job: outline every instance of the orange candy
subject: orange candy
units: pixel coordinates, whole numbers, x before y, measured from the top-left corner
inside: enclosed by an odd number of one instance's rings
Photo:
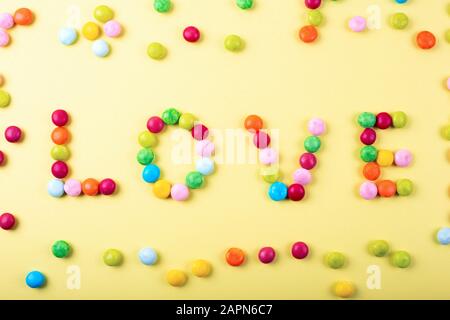
[[[418,46],[423,49],[430,49],[434,47],[436,43],[436,39],[434,35],[430,32],[428,31],[422,31],[417,34],[417,38],[416,39]]]
[[[15,24],[20,25],[29,25],[33,23],[34,19],[34,15],[32,11],[30,9],[26,8],[21,8],[17,10],[14,15],[14,20]]]
[[[363,169],[363,174],[366,179],[373,181],[377,180],[381,174],[380,167],[377,163],[373,162],[370,162],[366,164]]]
[[[238,248],[231,248],[227,251],[226,256],[226,260],[229,265],[234,266],[239,266],[243,263],[245,259],[245,255],[244,251]]]
[[[69,133],[67,129],[63,127],[58,127],[54,129],[51,135],[51,138],[54,143],[58,145],[62,145],[66,144],[69,138]]]
[[[245,120],[244,125],[247,130],[253,133],[255,133],[262,129],[263,127],[263,121],[259,116],[255,115],[249,115]]]
[[[90,196],[94,196],[98,194],[99,182],[96,180],[91,178],[87,178],[89,179],[84,180],[82,184],[82,190],[84,194]]]
[[[299,32],[299,36],[302,41],[306,43],[309,43],[315,41],[318,36],[318,34],[317,30],[314,26],[310,25],[308,25],[303,27],[302,27]]]
[[[390,180],[382,180],[377,183],[378,190],[378,194],[382,197],[393,197],[396,193],[396,183]]]

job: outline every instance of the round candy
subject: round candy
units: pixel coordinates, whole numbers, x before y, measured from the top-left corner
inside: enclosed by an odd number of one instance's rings
[[[111,195],[115,192],[116,188],[116,184],[115,181],[109,178],[102,180],[99,185],[99,192],[104,195]]]
[[[401,30],[406,28],[407,27],[409,23],[409,19],[407,15],[403,13],[399,12],[392,14],[390,18],[390,23],[393,28]]]
[[[257,132],[263,128],[263,121],[259,116],[255,115],[250,115],[248,116],[247,116],[244,122],[244,126],[246,129],[247,130],[252,133],[256,133]]]
[[[331,268],[336,269],[343,267],[346,261],[346,259],[344,255],[342,253],[338,252],[329,252],[325,257],[326,264]]]
[[[366,179],[373,181],[377,180],[380,176],[381,172],[379,165],[375,162],[370,162],[366,164],[363,169],[363,174]]]
[[[66,145],[56,145],[52,147],[51,151],[51,155],[54,160],[65,161],[67,161],[68,160],[70,156],[70,152]]]
[[[448,43],[450,43],[450,29],[447,29],[445,33],[445,38]]]
[[[321,4],[321,0],[305,0],[305,6],[310,9],[315,9],[319,8]]]
[[[0,29],[0,47],[5,47],[9,45],[10,41],[10,37],[7,31],[6,30]]]
[[[363,112],[363,113],[359,115],[358,120],[359,125],[364,128],[371,128],[375,126],[376,122],[377,119],[375,114],[368,112]]]
[[[238,248],[230,248],[226,253],[226,255],[225,255],[227,263],[231,266],[239,266],[243,264],[245,260],[245,255],[244,251]]]
[[[154,42],[149,44],[147,49],[147,53],[149,57],[155,60],[161,60],[165,58],[167,54],[167,50],[162,44],[157,42]]]
[[[344,298],[350,298],[354,295],[356,290],[354,285],[350,282],[346,281],[337,281],[333,286],[333,292],[337,297]]]
[[[367,22],[365,18],[360,16],[356,16],[352,18],[349,21],[348,25],[351,30],[355,32],[361,32],[365,30],[367,26]]]
[[[34,15],[32,11],[30,9],[26,8],[21,8],[17,10],[16,11],[14,15],[14,20],[15,24],[20,25],[29,25],[33,23],[34,19]]]
[[[191,134],[194,139],[199,141],[203,140],[207,138],[209,134],[209,129],[205,126],[202,124],[196,124],[192,127],[191,132]]]
[[[138,137],[138,141],[141,146],[145,148],[150,148],[156,146],[157,142],[157,136],[152,133],[148,131],[144,131],[140,133]]]
[[[395,152],[394,159],[395,165],[399,167],[407,167],[411,164],[413,157],[410,151],[405,149],[402,149]]]
[[[315,26],[319,26],[322,22],[323,21],[323,17],[322,13],[318,10],[312,10],[308,12],[308,21],[311,25]]]
[[[303,242],[297,242],[292,245],[291,252],[292,256],[297,259],[303,259],[307,257],[309,253],[309,248],[307,244]]]
[[[276,201],[280,201],[286,199],[288,193],[288,189],[286,185],[284,183],[280,182],[274,182],[274,183],[270,185],[268,192],[269,197],[273,200]]]
[[[317,164],[317,160],[314,154],[310,153],[303,153],[300,157],[299,162],[302,168],[309,170],[313,169],[316,165]]]
[[[312,25],[305,25],[307,26],[303,26],[299,31],[299,36],[302,41],[306,43],[310,43],[315,41],[316,40],[318,36],[318,32],[316,28]]]
[[[377,128],[381,129],[385,129],[389,128],[392,124],[392,116],[385,112],[380,112],[382,113],[377,114],[376,119],[376,124]]]
[[[450,125],[448,125],[444,127],[442,131],[443,136],[445,139],[450,141]]]
[[[53,197],[54,197],[58,198],[63,196],[64,194],[64,185],[63,181],[57,179],[53,179],[48,183],[47,188],[48,194]]]
[[[178,122],[179,127],[180,127],[186,130],[191,130],[195,124],[196,118],[195,116],[189,113],[185,113],[181,115]]]
[[[261,262],[265,264],[267,264],[273,262],[276,256],[276,254],[275,250],[271,247],[265,247],[261,248],[258,254],[258,257]]]
[[[395,0],[395,2],[399,4],[403,4],[407,2],[409,0]]]
[[[193,274],[198,277],[207,277],[211,274],[212,270],[212,266],[211,265],[208,261],[200,259],[194,261],[191,269]]]
[[[374,130],[371,128],[368,128],[364,129],[360,136],[360,140],[363,144],[368,145],[372,145],[376,140],[377,136],[375,130]]]
[[[364,146],[360,151],[360,158],[365,162],[372,162],[376,160],[378,152],[376,148],[372,146]]]
[[[82,28],[82,33],[85,38],[92,41],[98,39],[101,33],[101,29],[100,28],[96,23],[92,22],[87,22]]]
[[[123,262],[123,256],[121,252],[119,250],[115,249],[108,249],[104,252],[103,256],[103,260],[106,265],[111,266],[120,266]]]
[[[46,281],[46,277],[41,272],[37,271],[32,271],[28,273],[25,280],[28,287],[33,288],[40,288],[44,286]]]
[[[296,170],[293,175],[293,179],[295,182],[304,186],[309,184],[310,183],[312,179],[312,175],[310,171],[303,168],[300,168]]]
[[[171,286],[178,287],[184,286],[187,281],[187,277],[185,273],[183,271],[179,270],[171,270],[167,273],[166,277],[167,281]]]
[[[269,147],[261,150],[260,149],[259,155],[259,159],[262,164],[267,165],[273,164],[277,162],[278,160],[278,154],[276,150]]]
[[[69,121],[69,117],[68,113],[64,110],[63,110],[60,109],[53,112],[51,117],[54,124],[55,125],[59,127],[65,126]]]
[[[0,108],[4,108],[10,105],[11,98],[8,92],[4,91],[5,90],[0,89]],[[1,38],[1,34],[0,36]]]
[[[378,193],[377,185],[374,183],[369,181],[365,181],[367,182],[362,183],[359,190],[359,193],[362,198],[366,200],[371,200],[377,197]]]
[[[54,143],[58,145],[63,145],[67,143],[69,139],[69,132],[66,128],[62,127],[57,127],[52,131],[51,138]]]
[[[405,113],[401,111],[397,111],[397,112],[392,113],[392,124],[394,128],[402,128],[406,126],[408,119],[407,115]]]
[[[394,154],[392,151],[386,150],[379,150],[377,156],[377,160],[376,160],[378,165],[384,167],[390,166],[393,164],[394,160]]]
[[[388,253],[390,248],[388,243],[386,241],[382,240],[374,240],[376,241],[371,241],[368,246],[368,250],[370,254],[375,256],[378,257],[384,257]]]
[[[69,256],[71,252],[71,246],[67,242],[63,240],[58,240],[60,241],[56,241],[52,246],[52,252],[55,257],[60,258],[64,258]]]
[[[171,183],[166,180],[161,179],[156,182],[153,187],[153,192],[155,196],[161,199],[165,199],[169,197],[171,193]]]
[[[267,148],[270,144],[271,140],[270,136],[266,133],[262,131],[259,131],[255,133],[253,137],[253,142],[255,146],[259,149],[263,149]]]
[[[434,47],[436,43],[436,39],[434,35],[431,32],[427,31],[423,31],[418,33],[416,39],[418,46],[422,49],[430,49]]]
[[[192,42],[190,43],[197,42],[200,38],[200,33],[199,29],[194,26],[187,26],[183,31],[183,38],[188,42]]]
[[[155,265],[158,259],[158,257],[157,253],[154,249],[149,247],[145,247],[140,250],[138,254],[139,260],[145,265]]]
[[[93,14],[94,16],[99,22],[104,23],[105,23],[113,19],[114,18],[114,14],[113,10],[109,7],[105,5],[100,5],[95,8]]]
[[[63,179],[64,178],[68,175],[69,169],[66,163],[62,161],[58,161],[54,162],[51,168],[51,171],[54,177],[59,179]]]
[[[121,36],[123,29],[121,25],[118,21],[112,20],[105,23],[105,25],[103,27],[104,32],[107,37],[115,38]]]
[[[162,117],[161,117],[163,121],[166,125],[173,125],[177,124],[181,115],[181,113],[177,110],[173,108],[169,108],[163,112]]]
[[[142,165],[147,165],[152,163],[155,157],[155,155],[153,151],[149,148],[144,148],[140,150],[137,155],[137,161]]]
[[[396,182],[396,190],[398,195],[401,196],[409,196],[413,191],[414,186],[413,185],[412,181],[408,179],[401,179]]]
[[[81,182],[75,179],[69,179],[65,182],[64,186],[64,190],[67,195],[72,197],[76,197],[80,195],[82,191],[82,189]]]
[[[6,157],[4,153],[0,150],[0,166],[4,164],[5,163]]]
[[[82,193],[88,196],[95,196],[98,194],[99,188],[99,182],[96,180],[92,178],[88,178],[82,182]]]
[[[20,141],[22,136],[22,131],[19,127],[15,126],[10,126],[8,127],[7,127],[4,134],[7,141],[11,143],[15,143]]]
[[[159,167],[153,164],[149,164],[148,166],[147,164],[142,173],[142,177],[145,182],[149,183],[153,183],[157,181],[159,179],[160,175],[160,171]]]
[[[192,172],[191,172],[186,175],[185,182],[188,187],[192,189],[197,189],[202,187],[204,183],[204,179],[203,175],[200,172],[194,171]]]
[[[0,215],[0,228],[4,229],[5,230],[9,230],[13,228],[16,222],[15,216],[10,213],[4,213]]]
[[[165,13],[170,11],[171,7],[171,1],[169,0],[154,0],[153,6],[156,11],[160,13]]]
[[[326,125],[324,121],[322,119],[318,118],[312,118],[308,123],[308,130],[311,134],[315,136],[319,136],[325,133],[326,131]]]
[[[189,197],[189,189],[186,185],[182,184],[174,184],[171,189],[171,193],[170,194],[172,199],[173,199],[176,201],[184,201],[188,199]]]
[[[110,46],[105,40],[101,39],[94,41],[92,45],[92,50],[94,54],[98,57],[103,57],[101,58],[108,56],[110,52]]]
[[[303,199],[305,195],[305,191],[304,187],[301,184],[295,183],[293,184],[292,184],[288,187],[287,196],[290,200],[295,201],[299,201]]]
[[[153,133],[157,133],[161,132],[164,128],[165,125],[163,121],[160,117],[156,116],[152,116],[147,122],[147,127],[149,131]]]
[[[0,13],[0,28],[5,29],[9,29],[13,27],[15,23],[12,15],[8,13]]]
[[[265,182],[272,183],[276,182],[277,181],[279,177],[279,173],[278,168],[277,166],[266,166],[268,167],[263,167],[260,169],[260,173],[263,178]]]
[[[398,252],[394,252],[391,256],[391,263],[395,266],[399,268],[408,268],[411,262],[411,258],[410,254],[405,251],[396,251]]]
[[[240,8],[244,10],[246,10],[252,8],[253,4],[253,0],[236,0],[236,5]]]
[[[196,153],[201,157],[210,157],[214,154],[215,148],[215,144],[208,140],[202,140],[197,142],[195,147],[196,149]]]
[[[236,52],[241,51],[244,47],[244,41],[237,35],[227,35],[224,41],[224,45],[226,49],[232,52]]]
[[[310,136],[306,138],[304,142],[304,146],[305,150],[311,153],[315,153],[316,152],[320,149],[321,145],[321,139],[316,136]]]
[[[382,197],[391,197],[395,195],[397,190],[396,189],[396,183],[390,180],[382,180],[377,183],[378,190],[378,194]]]
[[[66,27],[61,29],[60,29],[58,37],[59,37],[59,41],[64,45],[68,46],[73,44],[77,41],[78,37],[78,33],[76,29],[70,27]]]
[[[436,236],[439,243],[443,245],[447,245],[450,244],[450,228],[446,227],[442,228],[438,231]]]
[[[196,161],[196,170],[201,174],[205,176],[208,175],[212,174],[214,171],[214,161],[209,158],[201,158]]]

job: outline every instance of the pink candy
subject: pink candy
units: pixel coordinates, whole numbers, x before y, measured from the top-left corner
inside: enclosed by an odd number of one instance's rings
[[[315,9],[319,8],[321,4],[321,0],[305,0],[305,6],[309,9]]]
[[[0,28],[0,47],[5,47],[9,45],[10,41],[10,37],[6,30]]]
[[[275,250],[271,247],[263,247],[265,248],[261,248],[259,252],[258,257],[261,262],[265,264],[272,263],[270,262],[274,261],[276,254]]]
[[[196,153],[201,157],[211,157],[211,155],[213,155],[215,150],[215,146],[211,141],[207,140],[201,140],[196,143]]]
[[[81,182],[75,179],[70,179],[66,181],[64,185],[64,190],[67,195],[72,197],[76,197],[80,195],[82,191],[82,189]]]
[[[403,149],[396,152],[395,151],[394,159],[395,165],[399,167],[405,167],[409,166],[412,161],[413,157],[410,151],[405,149]]]
[[[0,28],[5,29],[10,29],[15,25],[13,16],[11,14],[7,13],[1,13],[0,16]]]
[[[450,90],[450,76],[448,79],[447,77],[447,83],[446,81],[447,87],[447,89]]]
[[[309,253],[309,249],[306,243],[302,242],[297,242],[292,245],[291,252],[292,256],[297,259],[303,259],[307,257]]]
[[[104,32],[106,36],[111,37],[113,38],[118,37],[122,34],[122,27],[120,23],[114,20],[109,20],[111,21],[106,22],[104,26]]]
[[[111,195],[115,192],[116,188],[116,184],[115,181],[109,178],[102,180],[99,184],[99,192],[104,195]]]
[[[313,169],[316,165],[317,164],[317,160],[314,154],[310,153],[305,153],[301,155],[299,162],[302,168],[309,170]]]
[[[189,26],[184,29],[183,34],[184,39],[189,42],[197,42],[200,38],[200,32],[197,27],[191,26]]]
[[[308,130],[311,134],[315,136],[319,136],[326,132],[326,125],[324,121],[322,119],[318,118],[312,118],[308,123]]]
[[[361,184],[359,192],[361,197],[367,200],[371,200],[377,197],[378,191],[376,184],[372,182],[367,181]]]
[[[165,125],[163,121],[160,117],[156,116],[153,116],[148,120],[147,125],[148,130],[153,133],[157,133],[161,132],[164,128]]]
[[[267,165],[275,163],[278,161],[278,155],[277,151],[271,148],[266,148],[259,151],[259,159],[262,164]]]
[[[171,189],[171,198],[177,201],[185,201],[189,196],[189,191],[188,187],[183,184],[174,184]]]
[[[296,170],[293,175],[293,179],[295,182],[304,186],[309,184],[310,183],[312,179],[312,175],[311,172],[303,168],[300,168]]]
[[[64,126],[68,123],[69,119],[69,115],[68,114],[65,110],[59,109],[53,112],[51,117],[54,124],[56,126],[60,127]]]
[[[22,136],[22,132],[21,129],[16,126],[10,126],[5,130],[5,134],[4,134],[7,141],[11,143],[15,143],[20,141]]]
[[[366,19],[363,17],[359,16],[355,16],[349,21],[348,25],[351,30],[355,32],[361,32],[365,30],[367,26]]]
[[[52,165],[51,169],[52,173],[55,178],[62,179],[66,177],[69,171],[69,169],[66,163],[62,161],[57,161]]]

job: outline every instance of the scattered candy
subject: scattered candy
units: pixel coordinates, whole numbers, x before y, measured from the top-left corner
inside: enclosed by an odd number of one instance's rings
[[[442,131],[442,132],[444,139],[448,140],[449,142],[450,140],[450,125],[448,125],[444,127]]]
[[[411,180],[407,179],[401,179],[396,182],[396,191],[399,196],[409,196],[413,191],[413,184]]]
[[[366,179],[373,181],[377,180],[380,176],[381,172],[379,165],[375,162],[370,162],[366,164],[363,169],[363,174]]]
[[[82,187],[81,182],[75,179],[70,179],[66,181],[64,185],[64,190],[67,195],[72,197],[76,197],[80,195],[82,191]]]
[[[379,150],[377,154],[377,164],[382,167],[384,167],[391,166],[394,162],[394,154],[392,151],[386,150]]]
[[[176,201],[184,201],[188,199],[189,197],[189,189],[186,185],[182,184],[174,184],[171,189],[171,198],[175,200]]]
[[[153,187],[153,192],[156,197],[161,199],[165,199],[169,197],[171,192],[171,183],[166,180],[161,179],[157,181],[156,182]]]
[[[368,181],[361,183],[361,185],[359,191],[360,196],[364,199],[367,200],[371,200],[376,198],[378,194],[378,189],[376,184],[372,182]]]
[[[157,42],[154,42],[149,44],[147,49],[147,53],[149,57],[155,60],[161,60],[165,58],[167,54],[167,50],[162,44]]]
[[[405,268],[409,267],[411,262],[411,258],[410,254],[404,251],[399,251],[392,253],[391,259],[391,263],[395,266],[399,268]]]
[[[378,191],[379,196],[384,197],[393,197],[396,193],[396,183],[390,180],[382,180],[377,183]]]
[[[318,32],[314,25],[307,25],[305,26],[303,26],[299,31],[299,36],[302,41],[306,43],[310,43],[315,41],[316,40],[318,36]]]
[[[319,136],[325,133],[326,131],[326,125],[324,121],[322,119],[318,118],[312,118],[308,123],[308,130],[311,134],[315,136]]]
[[[291,252],[292,256],[297,259],[303,259],[307,257],[309,253],[309,248],[307,244],[303,242],[297,242],[292,245]]]
[[[38,271],[30,271],[32,272],[28,273],[25,280],[28,287],[33,288],[41,288],[45,285],[46,279],[46,278],[43,273],[42,273]]]
[[[119,22],[114,20],[109,20],[111,21],[106,22],[103,28],[104,32],[107,37],[113,38],[120,37],[122,34],[123,30],[122,26]]]
[[[114,14],[113,10],[109,7],[104,5],[100,5],[95,8],[93,14],[95,18],[96,19],[100,22],[102,23],[106,23],[114,18]]]
[[[0,29],[0,47],[5,47],[9,45],[10,41],[10,37],[6,30]]]
[[[82,193],[88,196],[95,196],[98,194],[99,190],[99,182],[96,180],[92,178],[88,178],[82,182]]]
[[[273,262],[276,256],[276,254],[275,250],[271,247],[265,247],[261,248],[258,254],[258,257],[261,262],[265,264],[267,264]]]
[[[401,30],[405,29],[408,25],[409,23],[409,19],[407,15],[403,13],[399,12],[398,13],[394,13],[390,18],[390,22],[391,26],[395,29]]]
[[[268,166],[260,169],[260,173],[263,178],[263,180],[267,182],[268,183],[272,183],[276,182],[279,178],[280,175],[279,174],[278,167],[276,166]]]
[[[321,0],[305,0],[305,6],[309,9],[315,9],[319,8],[321,4]]]
[[[188,42],[192,42],[190,43],[197,42],[200,38],[200,33],[199,29],[194,26],[189,26],[185,28],[183,32],[183,38]]]
[[[101,31],[100,27],[95,23],[93,22],[87,22],[82,28],[82,33],[85,38],[92,41],[96,40],[100,37]]]
[[[269,187],[268,194],[270,198],[271,199],[275,201],[280,201],[286,199],[288,191],[288,190],[287,186],[283,183],[278,181],[274,183]]]
[[[236,5],[240,8],[244,10],[251,9],[253,5],[253,0],[236,0]]]
[[[212,266],[211,265],[208,261],[200,259],[199,260],[195,260],[192,265],[192,269],[191,269],[193,274],[198,277],[207,277],[211,274],[212,270]]]
[[[21,8],[17,10],[16,11],[14,15],[14,20],[15,24],[20,25],[27,26],[25,25],[30,25],[32,24],[34,20],[34,16],[33,12],[30,9],[26,8]]]
[[[103,57],[101,58],[108,56],[110,53],[110,46],[105,40],[101,39],[94,41],[92,45],[92,50],[94,54],[98,57]]]
[[[405,149],[402,149],[395,152],[394,159],[395,165],[399,167],[407,167],[411,164],[413,157],[410,151]]]
[[[238,248],[230,248],[226,253],[226,259],[227,263],[231,266],[239,266],[243,264],[245,260],[245,255],[244,251]]]
[[[98,189],[99,187],[99,190],[100,194],[105,195],[111,195],[115,192],[116,188],[116,184],[115,181],[109,178],[105,179],[103,179],[100,183]]]
[[[10,213],[4,213],[0,215],[0,228],[2,228],[4,230],[9,230],[13,229],[16,223],[16,220],[14,216]]]
[[[66,28],[62,28],[59,32],[59,41],[64,45],[69,46],[75,43],[78,39],[78,33],[76,29],[69,27],[64,27]]]
[[[308,21],[311,25],[316,26],[320,26],[323,20],[323,16],[321,12],[318,10],[312,10],[308,12]]]
[[[0,13],[0,28],[7,30],[7,29],[11,29],[15,25],[14,18],[11,14],[7,13]]]
[[[8,127],[7,127],[4,134],[7,141],[11,143],[15,143],[20,141],[22,136],[22,131],[19,127],[15,126],[10,126]]]
[[[259,149],[263,149],[267,148],[270,144],[271,140],[270,136],[266,133],[262,131],[259,131],[255,133],[253,137],[253,142],[255,146]]]
[[[54,243],[52,247],[52,252],[55,257],[60,258],[65,258],[69,256],[71,252],[71,246],[67,242],[63,240],[59,240]]]
[[[153,248],[147,247],[140,249],[138,256],[139,256],[139,260],[145,265],[149,266],[150,265],[154,265],[157,263],[158,259],[158,255],[156,251]]]
[[[167,273],[166,277],[167,281],[171,286],[178,287],[184,286],[187,281],[187,277],[185,273],[183,271],[179,270],[171,270]]]
[[[378,257],[383,257],[387,255],[389,251],[390,248],[388,243],[384,240],[374,240],[376,241],[371,241],[368,246],[368,250],[370,254],[375,256]]]
[[[10,105],[11,99],[11,98],[8,92],[4,91],[5,90],[0,89],[0,108],[4,108]],[[1,38],[1,33],[0,36]]]
[[[434,47],[436,43],[436,39],[434,35],[431,32],[427,31],[422,31],[418,33],[416,38],[417,44],[421,49],[426,49],[424,50],[430,49]]]
[[[355,32],[361,32],[367,29],[367,22],[365,18],[360,16],[356,16],[352,18],[349,21],[348,25],[351,30]]]
[[[333,269],[338,269],[344,266],[346,259],[344,255],[342,253],[338,252],[329,252],[325,257],[325,261],[328,266]]]
[[[244,47],[244,41],[237,35],[227,35],[224,41],[224,47],[229,51],[233,52],[237,52],[241,51]]]
[[[163,121],[166,125],[173,125],[177,124],[181,115],[181,113],[177,110],[173,108],[169,108],[163,112],[162,117],[161,117]]]
[[[447,245],[450,244],[450,228],[446,227],[442,228],[438,231],[436,236],[439,243],[443,245]]]
[[[337,281],[333,286],[333,292],[337,297],[344,298],[350,298],[354,295],[356,290],[354,285],[350,282],[346,281]]]
[[[55,111],[52,114],[52,122],[53,122],[55,126],[61,127],[66,125],[67,124],[69,120],[69,116],[67,112],[63,110],[60,109]]]
[[[295,182],[304,186],[308,185],[311,181],[312,179],[312,175],[310,171],[303,168],[300,168],[296,170],[293,175],[293,179]]]
[[[69,169],[66,163],[62,161],[58,161],[54,162],[51,168],[51,171],[54,177],[58,179],[62,179],[66,177],[68,175]]]
[[[104,252],[103,256],[103,260],[106,265],[111,266],[120,266],[123,262],[123,256],[121,252],[119,250],[115,249],[108,249]]]
[[[156,11],[160,13],[164,13],[169,12],[172,6],[172,5],[170,0],[154,0],[153,6]]]
[[[48,194],[53,197],[58,198],[62,197],[64,194],[64,182],[58,179],[53,179],[48,183],[47,188]]]

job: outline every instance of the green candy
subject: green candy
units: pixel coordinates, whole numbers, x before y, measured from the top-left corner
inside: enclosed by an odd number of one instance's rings
[[[141,146],[145,148],[148,148],[156,146],[158,140],[157,139],[156,135],[148,131],[144,131],[140,133],[138,137],[138,141]]]
[[[235,35],[228,35],[225,39],[224,44],[225,48],[230,51],[235,52],[241,51],[242,50],[244,46],[244,42],[239,36]]]
[[[323,17],[322,13],[318,10],[310,10],[308,13],[308,20],[311,25],[318,26],[323,22]]]
[[[147,53],[150,58],[157,60],[161,60],[165,58],[167,54],[167,50],[162,44],[157,42],[152,42],[154,43],[150,43],[147,49]]]
[[[104,23],[105,23],[113,19],[114,17],[114,13],[112,9],[107,6],[103,5],[99,6],[94,9],[94,16],[99,22]]]
[[[68,160],[70,156],[70,152],[68,148],[64,145],[56,145],[52,147],[51,152],[51,157],[55,160],[62,161],[66,161]]]
[[[273,183],[279,180],[279,173],[278,169],[274,168],[275,167],[267,166],[269,167],[265,167],[261,168],[260,173],[263,178],[264,181],[268,183]]]
[[[372,162],[376,160],[377,158],[378,152],[376,148],[372,146],[364,146],[360,151],[360,158],[365,162]]]
[[[118,266],[122,264],[123,260],[123,256],[121,252],[119,250],[115,249],[109,249],[105,251],[103,255],[103,260],[106,265],[111,266]]]
[[[177,110],[173,108],[168,108],[170,109],[165,110],[162,115],[162,119],[166,125],[173,125],[177,124],[181,115],[181,113]]]
[[[52,247],[52,252],[55,257],[60,258],[64,258],[69,256],[71,249],[70,245],[65,241],[61,240],[59,240],[54,243]]]
[[[390,21],[391,26],[395,29],[401,30],[406,28],[407,27],[409,23],[409,19],[407,15],[403,13],[399,12],[397,13],[395,13],[391,16]]]
[[[154,153],[151,149],[147,148],[144,148],[139,151],[137,155],[137,161],[142,165],[147,165],[153,162],[153,161],[155,157]]]
[[[154,0],[153,6],[156,11],[160,13],[165,13],[170,11],[171,7],[171,1],[169,0]]]
[[[180,127],[187,130],[191,130],[194,126],[195,125],[196,117],[193,115],[189,113],[185,113],[181,115],[178,122],[179,126]]]
[[[327,254],[325,258],[325,261],[328,266],[333,269],[338,269],[344,266],[346,259],[344,255],[342,253],[338,252],[331,252]]]
[[[363,113],[359,115],[358,120],[359,125],[364,128],[371,128],[375,126],[376,120],[376,115],[372,113],[368,112],[363,112]]]
[[[240,8],[244,10],[246,10],[252,8],[253,4],[253,0],[236,0],[236,5]]]
[[[408,268],[411,262],[411,258],[410,254],[404,251],[396,251],[398,252],[394,252],[391,257],[391,263],[395,266],[399,268]]]
[[[321,139],[315,136],[310,136],[304,140],[304,146],[305,150],[311,153],[315,153],[316,152],[320,149],[321,145]]]
[[[412,193],[414,188],[413,185],[412,181],[408,179],[401,179],[396,182],[397,194],[401,196],[408,196]]]
[[[196,189],[201,188],[204,182],[204,178],[202,174],[198,172],[194,171],[189,173],[188,173],[185,180],[188,187],[192,189]]]
[[[11,102],[11,98],[9,93],[1,89],[0,90],[0,108],[4,108],[8,106],[9,106],[10,102]]]
[[[370,242],[368,248],[369,253],[377,257],[384,257],[389,251],[389,245],[386,241],[382,240],[376,240]]]
[[[448,125],[444,127],[442,131],[442,134],[444,138],[445,139],[449,141],[450,141],[450,125]]]
[[[401,128],[405,127],[408,121],[408,117],[407,116],[404,112],[400,111],[398,111],[391,114],[394,128]]]
[[[445,33],[445,38],[448,43],[450,43],[450,29],[447,29]]]

